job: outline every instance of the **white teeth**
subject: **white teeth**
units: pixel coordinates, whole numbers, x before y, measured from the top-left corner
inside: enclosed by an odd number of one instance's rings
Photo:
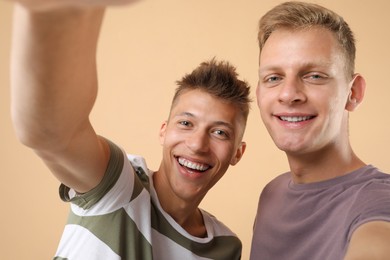
[[[285,116],[280,116],[280,117],[283,121],[294,122],[299,122],[311,119],[313,117],[309,116],[295,116],[291,117]]]
[[[204,171],[208,169],[209,167],[210,166],[206,165],[189,161],[183,158],[179,158],[178,160],[180,164],[188,168],[199,171]]]

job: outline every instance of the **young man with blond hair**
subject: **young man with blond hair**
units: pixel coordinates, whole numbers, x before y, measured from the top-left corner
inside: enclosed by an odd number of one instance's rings
[[[260,46],[259,69],[259,81],[257,91],[257,101],[263,121],[271,137],[278,148],[286,153],[291,171],[277,177],[267,185],[260,196],[251,249],[251,259],[325,260],[354,259],[390,259],[390,175],[382,172],[372,165],[366,164],[356,155],[351,147],[348,132],[348,121],[349,113],[354,111],[363,100],[366,84],[362,75],[354,71],[355,53],[355,41],[352,31],[342,17],[330,10],[315,4],[300,2],[285,2],[273,8],[260,19],[258,40]]]

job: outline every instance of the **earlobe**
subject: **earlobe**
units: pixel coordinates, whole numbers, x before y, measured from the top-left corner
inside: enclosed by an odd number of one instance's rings
[[[166,129],[167,125],[167,121],[164,121],[161,126],[159,133],[159,136],[160,144],[163,145],[165,138]]]
[[[363,100],[365,91],[366,83],[364,78],[359,74],[355,74],[350,84],[350,91],[346,105],[346,110],[351,112],[354,111]]]
[[[246,147],[246,143],[244,142],[243,141],[237,149],[235,156],[231,159],[230,164],[233,166],[237,164],[241,159],[245,151]]]

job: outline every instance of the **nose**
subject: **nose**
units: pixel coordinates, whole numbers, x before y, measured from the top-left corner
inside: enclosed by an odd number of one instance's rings
[[[281,103],[290,104],[288,105],[302,103],[306,101],[306,96],[304,90],[304,84],[298,79],[288,79],[287,76],[281,86],[279,96],[279,100]]]
[[[204,153],[208,151],[209,149],[209,136],[208,132],[204,131],[199,129],[200,130],[195,130],[192,134],[187,137],[186,143],[188,148],[195,153]]]

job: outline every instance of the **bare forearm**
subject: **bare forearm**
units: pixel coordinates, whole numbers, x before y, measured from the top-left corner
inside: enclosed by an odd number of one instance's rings
[[[88,117],[96,97],[97,89],[96,62],[96,46],[104,10],[103,8],[64,8],[48,11],[30,11],[20,6],[15,6],[11,76],[12,88],[12,112],[16,132],[22,142],[34,148],[38,145],[40,149],[45,149],[45,146],[52,146],[54,141],[59,149],[58,144],[67,142],[78,129],[88,123]]]

